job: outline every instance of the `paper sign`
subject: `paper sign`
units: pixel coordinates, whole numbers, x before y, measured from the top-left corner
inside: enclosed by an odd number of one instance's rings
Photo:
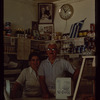
[[[84,45],[84,37],[79,37],[81,38],[74,38],[74,44],[75,46],[79,46]]]
[[[69,95],[70,97],[72,94],[72,83],[71,78],[57,78],[56,81],[56,99],[67,99]]]

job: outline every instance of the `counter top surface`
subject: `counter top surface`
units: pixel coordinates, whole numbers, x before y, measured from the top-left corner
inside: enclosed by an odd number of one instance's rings
[[[65,99],[48,98],[48,99],[45,99],[40,97],[32,97],[32,98],[15,98],[15,99],[13,99],[13,100],[65,100]],[[66,99],[66,100],[72,100],[72,98],[68,98],[68,99]],[[12,100],[12,99],[11,100]]]
[[[16,98],[12,100],[56,100],[56,98],[50,98],[46,99],[38,97],[34,97],[30,98]],[[60,100],[60,99],[59,98],[59,100]]]

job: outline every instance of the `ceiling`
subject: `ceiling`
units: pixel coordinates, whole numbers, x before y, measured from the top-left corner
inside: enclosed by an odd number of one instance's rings
[[[35,3],[33,4],[42,3],[53,3],[57,1],[64,1],[62,0],[17,0],[17,1],[25,3]],[[67,1],[68,0],[66,0],[66,1]]]
[[[27,0],[30,1],[41,3],[46,2],[50,3],[58,1],[59,2],[64,2],[62,1],[66,2],[64,1],[69,2],[73,2],[82,1],[84,0]]]
[[[51,2],[60,1],[58,0],[36,0],[36,1],[41,3],[42,2]]]
[[[61,0],[32,0],[33,2],[36,2],[36,3],[52,3],[56,1],[61,1]],[[31,0],[30,0],[31,1]]]
[[[26,3],[34,4],[41,3],[56,3],[54,4],[59,3],[64,3],[65,2],[70,3],[83,1],[85,0],[18,0],[18,1]]]

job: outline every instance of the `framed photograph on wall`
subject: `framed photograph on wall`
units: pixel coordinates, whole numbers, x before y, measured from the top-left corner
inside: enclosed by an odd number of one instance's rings
[[[53,24],[39,24],[38,28],[39,26],[39,31],[41,38],[45,39],[46,40],[50,40],[52,36],[53,30],[54,32]]]
[[[48,35],[53,33],[53,24],[39,24],[39,33],[43,35],[44,34],[48,34]]]
[[[39,24],[48,24],[53,23],[53,10],[54,12],[53,7],[53,3],[38,3],[38,20]]]
[[[32,30],[38,30],[38,21],[32,21]]]

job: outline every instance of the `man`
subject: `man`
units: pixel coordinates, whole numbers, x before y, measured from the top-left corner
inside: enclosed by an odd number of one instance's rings
[[[46,18],[51,19],[50,7],[48,6],[47,5],[45,10]]]
[[[57,47],[56,43],[51,41],[48,45],[47,44],[46,50],[48,57],[47,59],[41,62],[38,72],[40,83],[42,91],[42,94],[43,98],[48,98],[54,96],[55,96],[55,88],[56,78],[58,77],[62,77],[64,72],[67,71],[71,73],[72,75],[73,73],[73,80],[76,80],[77,76],[76,78],[77,74],[76,71],[75,71],[69,62],[64,59],[60,58],[57,58]]]

